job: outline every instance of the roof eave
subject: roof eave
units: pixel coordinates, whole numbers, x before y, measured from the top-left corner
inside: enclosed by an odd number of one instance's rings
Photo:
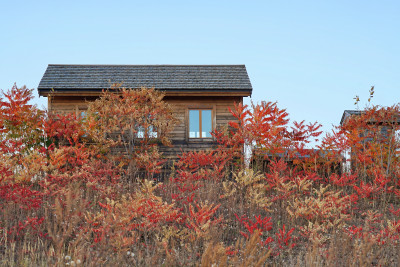
[[[345,111],[344,111],[340,121],[340,125],[343,126],[344,123],[348,116],[348,113]]]

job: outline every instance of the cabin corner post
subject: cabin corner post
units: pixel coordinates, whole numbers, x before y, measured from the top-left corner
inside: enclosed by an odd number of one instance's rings
[[[50,113],[52,109],[52,95],[48,94],[47,96],[48,108],[48,112]]]

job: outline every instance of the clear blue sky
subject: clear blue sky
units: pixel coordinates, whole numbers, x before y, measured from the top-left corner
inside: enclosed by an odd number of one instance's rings
[[[375,86],[374,104],[391,105],[400,102],[400,1],[215,1],[51,1],[2,1],[0,3],[0,89],[6,90],[16,82],[18,86],[26,85],[31,88],[36,88],[48,64],[245,64],[253,86],[252,100],[258,102],[262,100],[278,102],[279,107],[286,108],[293,120],[317,121],[323,124],[325,130],[329,130],[332,124],[338,125],[344,109],[355,109],[353,97],[358,94],[361,98],[360,109],[365,105],[371,84]],[[42,98],[37,101],[39,107],[46,106],[46,99]]]

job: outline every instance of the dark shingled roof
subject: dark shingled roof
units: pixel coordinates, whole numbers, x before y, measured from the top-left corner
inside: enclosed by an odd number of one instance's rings
[[[348,118],[355,115],[360,115],[366,112],[364,111],[366,110],[344,110],[340,123],[340,125],[343,125],[347,119]],[[400,113],[397,118],[397,123],[400,124]],[[371,121],[372,122],[374,122],[373,118]],[[388,122],[391,120],[386,121]],[[376,124],[376,121],[375,122]]]
[[[361,115],[363,111],[357,110],[344,110],[340,123],[340,125],[344,125],[343,124],[347,118],[353,115]]]
[[[122,83],[122,86],[128,88],[153,87],[160,90],[173,91],[222,91],[247,92],[251,95],[252,87],[246,69],[245,65],[66,65],[50,64],[43,76],[38,87],[39,94],[54,89],[54,91],[75,91],[73,90],[95,91],[109,88],[113,83]]]

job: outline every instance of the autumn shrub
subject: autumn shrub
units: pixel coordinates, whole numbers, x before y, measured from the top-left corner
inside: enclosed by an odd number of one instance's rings
[[[239,103],[231,111],[235,119],[225,128],[216,129],[212,134],[216,145],[212,150],[181,153],[166,180],[155,179],[166,161],[158,147],[169,144],[168,136],[174,123],[170,107],[162,101],[163,94],[153,89],[111,89],[89,105],[87,116],[81,117],[74,114],[52,114],[41,111],[29,103],[33,91],[15,86],[3,94],[0,104],[0,262],[4,265],[22,265],[147,266],[152,265],[175,266],[233,266],[300,265],[313,266],[396,265],[399,256],[400,222],[400,193],[398,149],[398,107],[368,107],[323,137],[318,123],[290,122],[288,113],[275,103],[265,102],[248,106]],[[343,170],[347,160],[351,167]],[[315,149],[309,147],[319,140]]]
[[[163,101],[164,93],[151,89],[143,88],[134,90],[125,88],[113,87],[110,90],[104,91],[100,98],[88,104],[88,108],[85,120],[85,129],[89,138],[101,146],[107,151],[117,151],[120,153],[112,153],[113,160],[118,161],[127,171],[127,175],[132,179],[140,173],[150,179],[162,168],[163,161],[157,144],[169,145],[170,141],[168,136],[174,127],[175,119],[172,115],[171,107],[167,103]],[[111,156],[110,152],[107,156]]]

